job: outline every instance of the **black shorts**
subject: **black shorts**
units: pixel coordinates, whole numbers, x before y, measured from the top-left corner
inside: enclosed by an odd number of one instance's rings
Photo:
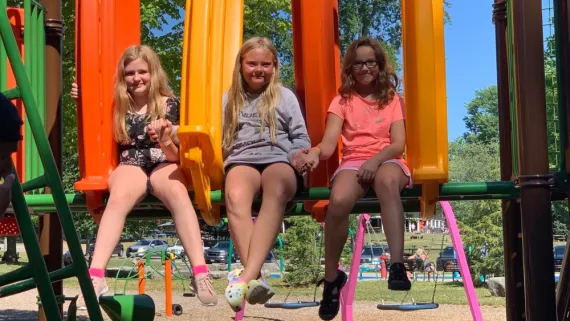
[[[228,174],[230,170],[238,166],[247,166],[257,170],[261,174],[265,169],[271,165],[275,164],[282,163],[289,165],[293,170],[295,174],[297,182],[297,188],[296,193],[299,193],[305,190],[305,181],[304,179],[291,164],[287,162],[280,161],[278,162],[269,163],[263,164],[239,163],[234,163],[229,165],[225,167],[225,171],[223,183],[225,187],[225,181]]]

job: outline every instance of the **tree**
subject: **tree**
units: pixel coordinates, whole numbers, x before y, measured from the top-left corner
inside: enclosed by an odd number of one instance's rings
[[[468,141],[473,142],[487,143],[498,140],[499,125],[498,122],[498,94],[496,85],[491,85],[475,92],[475,96],[467,105],[467,115],[464,119],[466,127],[468,131],[464,134],[464,138]]]
[[[503,275],[503,255],[502,218],[500,200],[483,200],[479,201],[465,201],[451,202],[459,222],[461,233],[465,246],[473,248],[468,257],[473,279],[478,280],[478,275]],[[495,140],[487,143],[469,142],[464,139],[460,138],[450,143],[449,166],[450,181],[455,182],[490,181],[495,181],[500,178],[499,161],[499,146]]]

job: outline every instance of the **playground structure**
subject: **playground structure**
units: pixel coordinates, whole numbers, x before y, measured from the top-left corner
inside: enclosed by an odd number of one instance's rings
[[[553,277],[551,200],[567,198],[566,176],[570,168],[566,161],[569,140],[570,105],[569,68],[570,42],[568,0],[554,0],[558,97],[559,167],[550,175],[547,150],[541,0],[495,0],[493,19],[496,28],[501,160],[501,182],[447,183],[447,131],[442,0],[417,1],[402,0],[403,56],[408,138],[406,156],[417,185],[402,195],[406,211],[420,211],[425,219],[433,216],[437,201],[487,199],[503,199],[507,314],[509,320],[565,320],[570,306],[570,261],[564,260],[556,297]],[[124,26],[140,25],[138,1],[76,1],[77,79],[82,89],[82,100],[78,107],[79,148],[81,179],[75,186],[80,193],[64,195],[57,166],[60,162],[61,137],[57,134],[62,122],[57,112],[61,97],[61,55],[55,54],[61,47],[61,4],[59,0],[40,1],[48,10],[34,0],[24,0],[24,10],[7,9],[4,0],[0,0],[0,72],[0,90],[11,98],[19,98],[18,104],[27,117],[22,149],[13,161],[20,183],[14,184],[12,204],[31,264],[0,277],[0,298],[37,287],[47,320],[62,320],[58,306],[62,296],[61,282],[49,283],[76,276],[86,300],[90,320],[102,320],[71,215],[72,210],[88,209],[96,221],[105,205],[107,176],[116,165],[116,148],[111,136],[111,111],[112,75],[118,55],[125,46],[141,42],[139,31]],[[233,60],[242,40],[243,0],[188,1],[186,8],[183,56],[181,126],[179,132],[182,150],[182,165],[192,182],[190,192],[202,217],[208,224],[217,225],[224,213],[221,186],[221,109],[221,93],[228,87]],[[295,68],[295,88],[305,112],[310,137],[313,142],[322,139],[326,109],[339,84],[338,5],[336,0],[310,1],[292,0],[293,33]],[[337,154],[311,174],[309,190],[296,196],[299,205],[287,215],[311,215],[319,221],[323,220],[329,194],[327,183],[339,162]],[[148,296],[101,297],[101,306],[115,321],[125,317],[126,306],[135,314],[150,311]],[[139,217],[153,218],[169,215],[155,198],[149,197],[139,204],[132,214]],[[40,238],[48,253],[45,262],[29,214],[29,207],[35,212],[56,213],[45,217]],[[61,222],[73,261],[72,265],[61,269],[61,235],[57,227]],[[370,194],[355,206],[353,213],[379,212],[375,196]],[[22,194],[49,186],[51,194]],[[39,157],[34,160],[31,140],[35,142]],[[22,54],[21,28],[24,32],[24,60]],[[428,139],[428,133],[436,133],[436,139]],[[44,63],[42,50],[47,42]]]

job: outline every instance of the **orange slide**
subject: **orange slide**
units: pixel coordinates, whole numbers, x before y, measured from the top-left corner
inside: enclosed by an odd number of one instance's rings
[[[322,140],[324,134],[327,111],[330,103],[335,96],[340,85],[340,53],[338,29],[338,0],[311,1],[293,0],[292,5],[295,76],[295,88],[304,109],[308,132],[314,146]],[[311,173],[309,180],[309,187],[321,187],[328,186],[330,178],[339,165],[339,156],[338,149],[329,160],[321,163],[317,169]],[[328,199],[316,202],[305,202],[305,209],[311,212],[314,218],[320,222],[324,221]]]
[[[77,108],[80,180],[74,184],[77,190],[85,193],[87,201],[87,206],[91,214],[97,222],[102,209],[102,198],[107,189],[108,176],[118,163],[117,145],[113,138],[112,112],[113,86],[114,76],[117,63],[121,54],[128,46],[140,43],[140,0],[109,0],[105,1],[76,1],[76,80],[81,90]]]
[[[20,8],[8,8],[7,13],[14,34],[17,42],[22,60],[25,56],[23,35],[22,31],[24,27],[24,10]],[[20,152],[13,154],[12,159],[18,176],[21,181],[25,181],[30,179],[26,177],[26,166],[25,168],[26,153],[25,142],[30,139],[26,136],[26,132],[22,127],[22,132],[23,140],[19,142],[18,151]],[[11,66],[5,54],[0,54],[3,59],[0,63],[0,70],[4,68],[7,70],[6,79],[0,79],[0,91],[4,92],[4,91],[15,88],[17,86],[15,78],[13,74]],[[22,119],[25,119],[25,113],[21,99],[17,99],[12,101],[18,109]],[[3,46],[0,46],[0,51],[4,51]]]

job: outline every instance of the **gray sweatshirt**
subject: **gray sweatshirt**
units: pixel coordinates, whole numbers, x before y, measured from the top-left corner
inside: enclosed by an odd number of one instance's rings
[[[258,110],[259,96],[250,95],[250,100],[242,110],[238,118],[238,131],[230,149],[225,152],[227,156],[224,161],[224,166],[237,163],[264,164],[279,162],[286,162],[290,163],[294,155],[303,148],[310,149],[311,143],[297,98],[291,90],[279,85],[280,94],[276,109],[278,125],[275,144],[272,143],[268,125],[265,126],[263,134],[260,132],[261,120]],[[223,109],[224,115],[228,99],[227,92],[223,94]]]

